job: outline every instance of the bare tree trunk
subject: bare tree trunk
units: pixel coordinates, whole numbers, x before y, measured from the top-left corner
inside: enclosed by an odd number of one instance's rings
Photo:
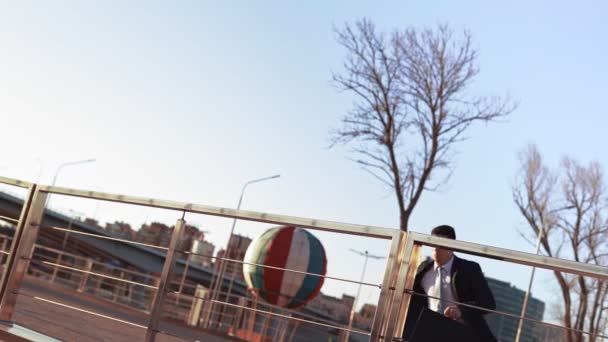
[[[605,295],[603,282],[601,280],[597,280],[597,289],[593,301],[590,319],[589,320],[589,330],[592,335],[591,335],[588,342],[595,342],[597,339],[597,335],[599,332],[599,321],[601,318],[601,305],[603,301]]]
[[[583,335],[581,331],[585,331],[585,324],[587,316],[588,296],[589,295],[587,287],[585,283],[585,279],[581,276],[577,276],[579,287],[580,292],[579,297],[579,306],[577,315],[576,319],[575,328],[580,331],[576,333],[578,341],[583,341]]]
[[[568,328],[573,327],[572,323],[571,312],[572,306],[570,293],[571,289],[564,277],[560,272],[555,271],[554,274],[558,281],[562,295],[564,307],[563,318],[564,326]],[[575,336],[573,336],[572,331],[568,330],[566,335],[567,337],[567,342],[576,342]]]

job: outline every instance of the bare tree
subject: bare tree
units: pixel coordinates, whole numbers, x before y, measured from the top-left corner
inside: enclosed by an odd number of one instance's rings
[[[489,122],[508,115],[514,110],[515,104],[508,100],[497,97],[477,97],[468,94],[469,87],[479,71],[477,64],[478,55],[469,32],[465,31],[457,36],[446,24],[433,29],[408,28],[403,31],[395,30],[388,35],[378,32],[371,21],[364,19],[352,26],[347,24],[342,30],[337,30],[337,42],[347,50],[343,72],[333,74],[333,81],[340,90],[351,92],[355,97],[353,108],[344,116],[341,128],[332,132],[332,143],[351,143],[356,156],[355,161],[371,174],[393,190],[396,197],[400,215],[400,228],[406,232],[411,215],[425,190],[434,191],[450,177],[454,145],[465,138],[464,132],[475,122]]]
[[[513,192],[514,201],[535,237],[540,236],[542,249],[546,255],[599,265],[605,265],[608,260],[608,220],[605,214],[607,208],[606,193],[601,166],[596,161],[585,166],[570,158],[564,158],[558,170],[553,172],[544,164],[541,154],[534,145],[530,145],[520,155],[521,168]],[[582,331],[590,332],[588,341],[597,341],[597,335],[604,331],[603,314],[607,299],[608,284],[600,279],[591,279],[577,275],[566,274],[555,271],[553,273],[558,283],[562,298],[561,311],[558,317],[568,329],[567,342],[585,341]]]

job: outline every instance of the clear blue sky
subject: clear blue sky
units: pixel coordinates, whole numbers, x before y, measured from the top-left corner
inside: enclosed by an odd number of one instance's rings
[[[347,159],[347,148],[328,149],[328,130],[335,127],[352,102],[351,94],[339,93],[330,85],[331,71],[339,71],[344,52],[334,41],[333,27],[367,16],[383,30],[448,22],[456,28],[470,28],[480,51],[481,72],[472,90],[479,94],[509,94],[520,101],[520,106],[506,123],[475,127],[469,132],[470,140],[458,145],[457,166],[449,184],[439,193],[425,194],[413,217],[411,229],[425,233],[434,225],[446,223],[456,226],[460,239],[525,251],[534,249],[518,236],[517,228],[525,227],[512,202],[510,186],[517,168],[516,152],[529,142],[535,142],[553,165],[565,153],[584,161],[596,159],[606,166],[606,111],[602,101],[606,92],[608,41],[607,3],[603,2],[530,1],[488,2],[341,1],[289,4],[277,1],[254,4],[250,2],[118,2],[4,2],[0,7],[0,135],[3,147],[0,174],[50,184],[57,166],[66,161],[96,157],[97,162],[63,169],[58,185],[223,206],[235,207],[242,184],[251,179],[279,173],[282,178],[249,187],[242,207],[246,209],[354,223],[398,227],[398,214],[392,193]],[[387,243],[339,239],[329,234],[319,234],[328,250],[330,275],[358,279],[361,263],[347,248],[351,247],[385,255]],[[137,209],[125,211],[113,205],[84,203],[81,209],[104,220],[124,219],[136,223],[175,216]],[[483,265],[487,274],[526,288],[528,270],[488,263]],[[196,218],[216,244],[225,244],[230,221]],[[551,298],[551,276],[542,274],[535,290],[543,299]],[[354,294],[356,288],[329,281],[323,291],[337,295],[344,291]],[[366,280],[379,283],[384,264],[371,262]],[[251,236],[258,234],[265,226],[238,223],[237,232]],[[373,292],[363,293],[364,299],[373,300]]]

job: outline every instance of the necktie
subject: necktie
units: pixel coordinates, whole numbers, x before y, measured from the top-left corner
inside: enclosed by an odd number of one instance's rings
[[[442,285],[442,280],[444,271],[442,267],[437,268],[437,277],[435,285],[436,289],[436,293],[438,298],[437,308],[437,312],[443,314],[445,307],[444,296],[445,298],[444,292],[444,288]]]

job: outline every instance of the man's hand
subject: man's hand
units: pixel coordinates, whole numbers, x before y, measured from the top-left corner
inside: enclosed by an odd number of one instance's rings
[[[454,305],[449,305],[451,306],[446,307],[444,311],[444,316],[454,320],[458,320],[461,318],[462,314],[458,306]]]

